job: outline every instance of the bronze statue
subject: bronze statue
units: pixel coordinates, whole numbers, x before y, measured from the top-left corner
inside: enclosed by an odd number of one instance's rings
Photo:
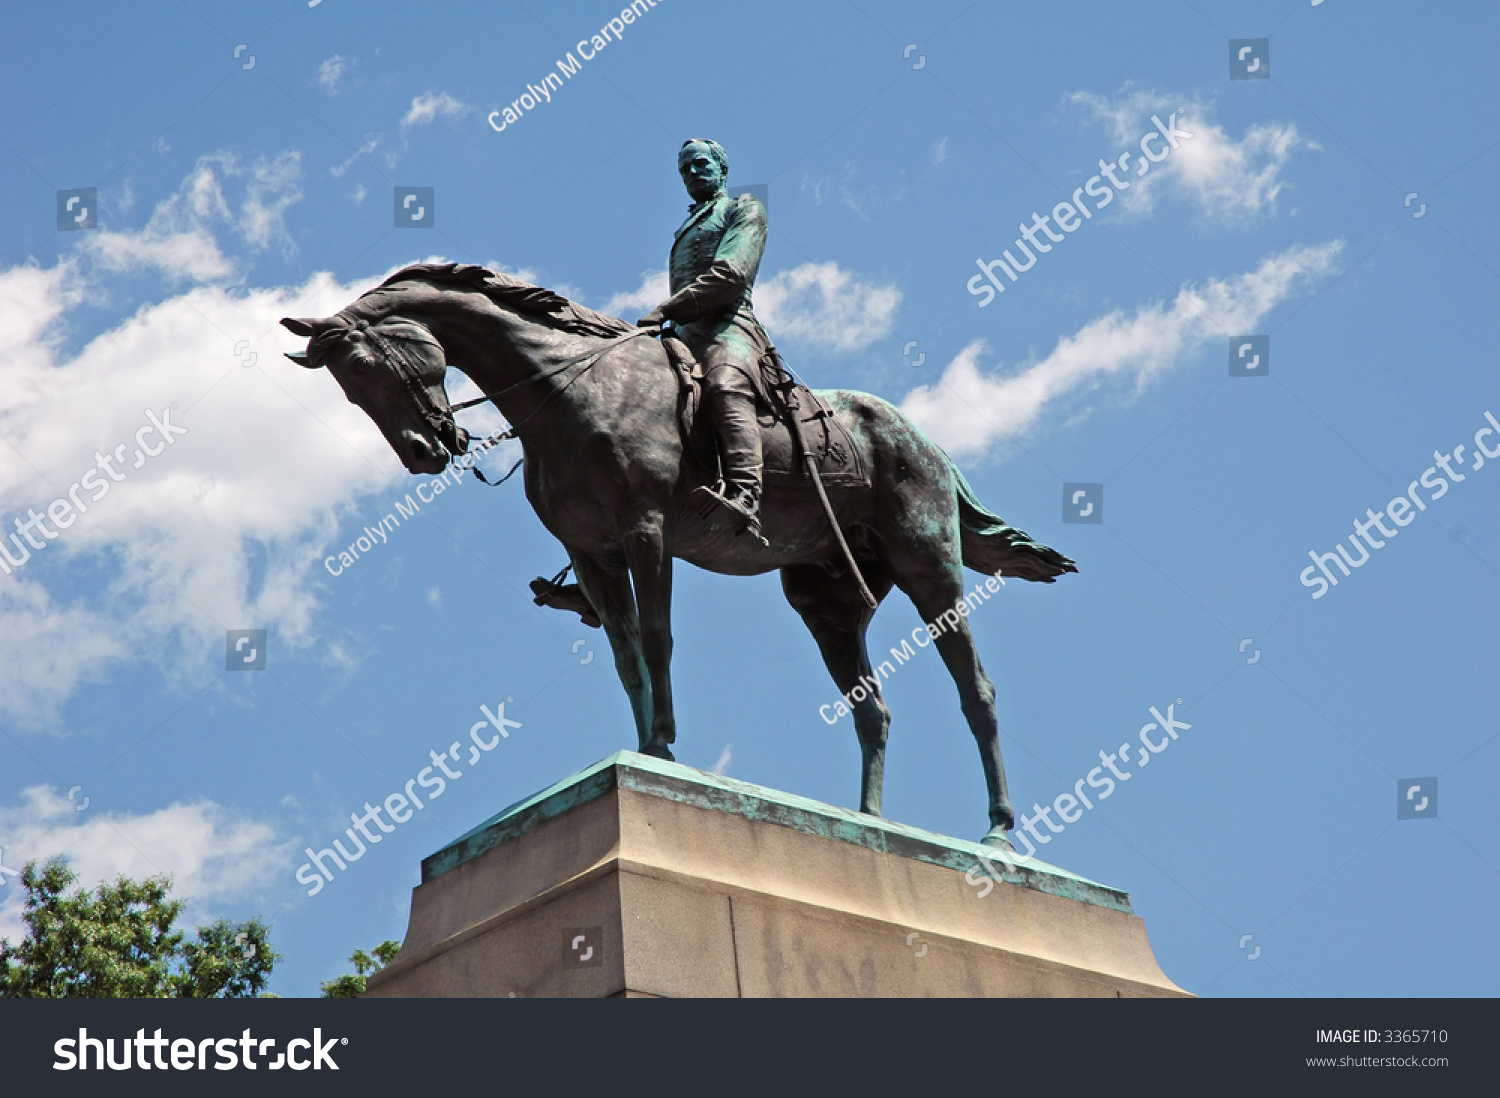
[[[723,476],[717,485],[698,489],[710,502],[735,514],[739,528],[762,540],[758,515],[762,486],[762,450],[756,408],[771,405],[761,364],[774,349],[752,310],[752,292],[767,236],[766,210],[759,200],[747,193],[731,199],[725,190],[729,162],[723,148],[711,140],[689,139],[678,153],[679,172],[694,203],[684,224],[676,232],[669,260],[670,298],[638,321],[640,327],[660,327],[667,320],[702,364],[705,406],[714,419]]]
[[[673,251],[673,297],[637,328],[515,278],[470,265],[422,264],[403,269],[332,317],[281,321],[293,333],[310,338],[306,351],[291,357],[310,368],[327,367],[349,398],[368,413],[411,474],[435,474],[468,450],[469,435],[455,423],[443,382],[448,365],[455,362],[503,413],[523,447],[525,492],[540,520],[566,548],[579,582],[579,599],[602,623],[634,715],[639,751],[669,760],[676,732],[671,679],[671,589],[674,558],[729,576],[780,571],[785,596],[813,635],[837,688],[848,697],[862,753],[861,811],[880,814],[889,715],[864,640],[876,604],[899,586],[927,623],[953,619],[932,641],[956,683],[963,714],[978,745],[988,790],[990,828],[982,841],[1005,848],[1013,819],[1000,751],[993,688],[980,663],[966,619],[952,611],[964,596],[963,567],[1045,583],[1077,568],[1070,560],[986,511],[950,459],[895,407],[872,395],[846,390],[810,391],[785,381],[748,306],[765,223],[759,203],[722,195],[722,165],[707,142],[688,142],[681,154],[684,178],[703,192]],[[753,386],[763,415],[755,441],[746,438],[741,376]],[[658,335],[657,316],[682,322],[682,338]],[[702,385],[696,350],[722,393]],[[721,415],[717,424],[695,414],[700,399]],[[714,507],[703,510],[704,488],[715,493]],[[758,525],[760,537],[737,536]]]

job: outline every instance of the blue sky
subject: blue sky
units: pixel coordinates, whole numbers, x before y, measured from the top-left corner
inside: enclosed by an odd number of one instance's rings
[[[339,577],[322,564],[418,486],[329,377],[292,367],[278,316],[331,314],[395,267],[434,256],[504,268],[634,319],[659,299],[667,249],[688,202],[673,169],[682,139],[709,135],[729,150],[731,185],[768,184],[771,232],[756,303],[783,355],[813,385],[864,389],[901,405],[954,454],[986,504],[1081,565],[1054,587],[1012,582],[971,620],[1000,699],[1003,746],[1017,808],[1052,802],[1169,705],[1192,728],[1044,847],[1044,859],[1130,892],[1168,977],[1199,995],[1482,995],[1496,990],[1497,817],[1482,776],[1500,766],[1494,721],[1500,465],[1474,468],[1475,435],[1500,408],[1483,318],[1495,312],[1500,230],[1493,208],[1495,11],[1347,0],[1113,5],[661,2],[502,133],[486,122],[618,14],[612,4],[189,3],[29,6],[4,16],[0,182],[10,214],[0,226],[0,517],[6,530],[65,495],[102,452],[126,443],[123,480],[0,582],[0,864],[66,853],[86,878],[173,871],[196,917],[265,915],[284,957],[273,991],[312,995],[353,949],[401,935],[419,860],[505,805],[634,741],[627,709],[599,634],[530,604],[525,582],[564,563],[516,485],[450,487]],[[858,751],[852,728],[817,715],[837,694],[774,575],[734,581],[679,567],[674,605],[680,761],[837,804],[857,803]],[[885,811],[900,821],[969,838],[985,830],[984,783],[950,683],[930,649],[885,684],[892,724]],[[306,846],[323,846],[502,702],[520,726],[429,806],[313,897],[293,878]],[[1130,182],[984,306],[967,287],[977,271],[1126,150]],[[1454,478],[1348,576],[1315,599],[1303,571],[1461,444]],[[267,670],[225,672],[228,629],[267,629]],[[434,187],[435,228],[395,228],[394,187]],[[58,232],[58,190],[95,188],[97,228]],[[1269,39],[1269,79],[1231,79],[1229,39]],[[1397,820],[1398,781],[1437,777],[1437,817]],[[1103,484],[1104,522],[1064,523],[1064,483]],[[919,623],[898,594],[871,626],[871,650],[881,654]],[[1269,335],[1266,376],[1229,377],[1233,337]],[[1188,137],[1139,177],[1140,140],[1173,114]],[[158,454],[131,459],[138,432],[164,413],[180,431]],[[15,936],[18,886],[3,878],[0,931]],[[476,432],[500,421],[478,409],[465,420]]]

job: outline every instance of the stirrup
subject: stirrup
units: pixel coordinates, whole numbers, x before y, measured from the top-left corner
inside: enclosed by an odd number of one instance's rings
[[[749,533],[764,546],[770,546],[761,531],[759,516],[759,502],[752,489],[741,489],[732,497],[722,479],[717,485],[712,487],[704,485],[695,489],[695,495],[702,493],[705,498],[699,511],[701,517],[706,519],[712,516],[716,508],[722,508],[730,512],[736,520],[736,535]]]
[[[529,583],[536,605],[571,611],[579,614],[583,625],[593,628],[600,628],[601,622],[596,611],[578,584],[557,584],[545,578],[539,577]]]

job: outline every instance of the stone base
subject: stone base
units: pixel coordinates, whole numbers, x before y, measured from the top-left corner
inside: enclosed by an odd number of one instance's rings
[[[369,980],[368,997],[681,997],[878,996],[1004,997],[1037,996],[1167,997],[1187,995],[1162,974],[1127,894],[1034,861],[993,883],[978,855],[1005,869],[987,848],[631,752],[620,752],[503,812],[424,861],[403,947],[394,962]]]

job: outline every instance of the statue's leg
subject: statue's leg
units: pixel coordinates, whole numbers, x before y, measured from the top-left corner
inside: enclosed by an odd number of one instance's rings
[[[790,605],[799,613],[819,648],[827,668],[841,694],[848,698],[861,748],[862,762],[860,811],[877,816],[881,815],[886,744],[890,719],[869,660],[865,634],[873,613],[850,583],[832,584],[827,570],[821,565],[790,565],[781,570],[783,590]],[[860,567],[877,602],[892,588],[888,574],[878,561],[860,561]]]
[[[746,372],[750,368],[728,348],[718,344],[709,350],[705,367],[705,406],[712,418],[717,437],[724,482],[722,494],[708,488],[699,489],[734,515],[740,526],[762,541],[758,512],[763,484],[761,431],[758,424],[755,390]]]
[[[630,574],[623,568],[612,568],[596,562],[584,554],[570,551],[579,584],[598,614],[614,655],[616,671],[629,699],[638,735],[638,744],[643,750],[651,739],[652,705],[651,688],[641,643],[640,624],[630,582]]]
[[[625,554],[634,583],[640,631],[640,643],[651,692],[651,717],[649,738],[644,738],[641,752],[669,760],[674,759],[670,747],[676,736],[671,680],[672,637],[671,624],[671,596],[673,560],[666,541],[664,517],[659,510],[643,516],[625,542]]]

